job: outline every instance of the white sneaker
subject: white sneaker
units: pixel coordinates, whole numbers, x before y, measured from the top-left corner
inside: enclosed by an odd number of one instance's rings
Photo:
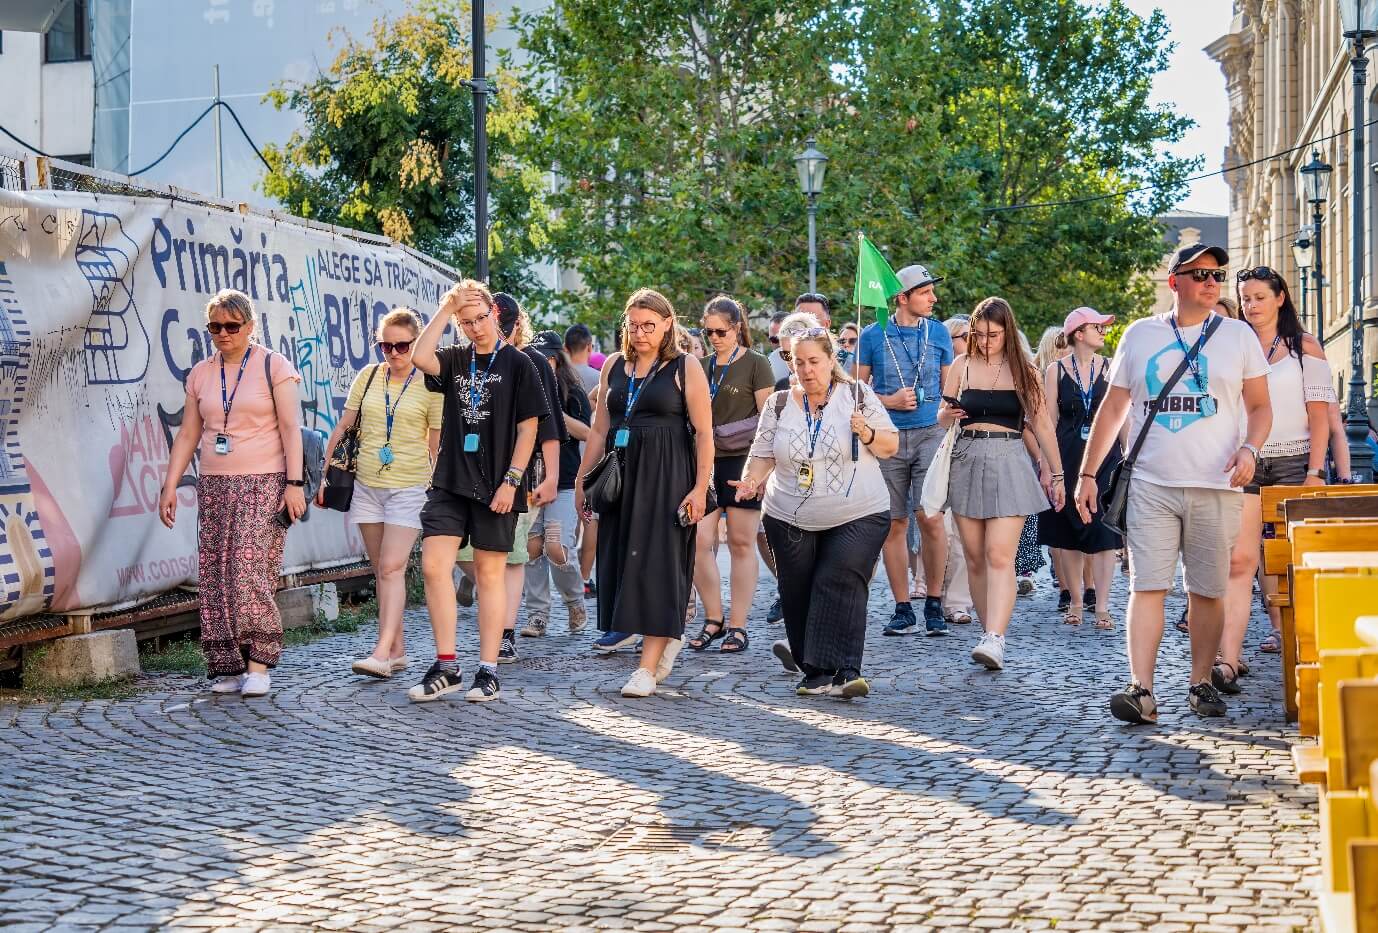
[[[666,648],[656,667],[655,676],[656,683],[662,682],[671,674],[674,663],[678,655],[684,647],[684,643],[682,639],[672,640]]]
[[[654,674],[647,669],[638,667],[621,690],[621,696],[632,698],[643,698],[648,697],[656,693],[656,679]]]
[[[270,675],[266,673],[251,673],[244,675],[241,691],[241,696],[246,698],[267,696],[270,691]]]
[[[389,662],[391,672],[395,673],[406,669],[412,661],[406,654],[390,659]]]
[[[989,670],[1002,670],[1005,640],[1004,636],[988,633],[984,634],[977,646],[972,649],[971,656],[973,660],[983,665]]]
[[[238,693],[242,688],[243,675],[233,675],[231,676],[222,676],[216,679],[210,688],[211,693],[221,694]]]
[[[371,655],[355,661],[351,665],[352,672],[381,679],[390,678],[393,672],[392,662],[388,660],[379,660]]]

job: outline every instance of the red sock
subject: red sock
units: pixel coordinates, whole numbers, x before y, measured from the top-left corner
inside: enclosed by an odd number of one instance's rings
[[[456,654],[441,654],[437,653],[436,658],[437,661],[444,662],[448,661],[452,662],[456,660]]]

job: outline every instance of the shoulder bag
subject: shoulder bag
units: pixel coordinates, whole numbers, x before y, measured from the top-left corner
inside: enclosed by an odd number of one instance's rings
[[[323,500],[325,508],[341,512],[348,512],[351,506],[361,441],[361,428],[366,397],[372,382],[379,368],[385,364],[377,364],[371,370],[361,397],[357,416],[353,425],[344,432],[331,457],[325,472],[325,482]]]
[[[1172,375],[1164,384],[1158,395],[1151,404],[1144,422],[1130,450],[1111,476],[1107,489],[1102,498],[1102,522],[1106,528],[1124,537],[1127,530],[1128,493],[1134,465],[1163,402],[1189,367],[1190,363],[1220,325],[1220,316],[1214,316],[1203,332],[1202,338],[1190,349]]]
[[[940,514],[945,510],[949,498],[951,463],[955,442],[960,430],[959,420],[954,420],[945,433],[926,472],[920,495],[920,504],[926,516],[931,518]],[[962,393],[962,385],[967,384],[967,371],[964,367],[962,383],[958,389],[958,399]]]

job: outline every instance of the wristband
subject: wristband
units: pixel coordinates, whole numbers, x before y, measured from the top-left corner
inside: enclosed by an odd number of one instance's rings
[[[1088,478],[1097,479],[1096,475],[1089,473],[1083,472],[1079,474],[1079,478]]]
[[[303,487],[305,486],[305,480],[298,480],[286,479],[286,484],[290,486]]]
[[[520,484],[524,471],[514,468],[510,468],[505,474],[503,480],[504,483],[513,487],[517,487]]]
[[[1242,450],[1247,450],[1251,453],[1256,464],[1259,462],[1260,458],[1259,450],[1250,443],[1245,442],[1240,448]]]

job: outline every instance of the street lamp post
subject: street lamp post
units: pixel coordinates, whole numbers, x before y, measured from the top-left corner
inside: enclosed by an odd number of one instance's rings
[[[1316,337],[1320,338],[1323,327],[1322,298],[1324,282],[1323,269],[1323,255],[1320,246],[1321,223],[1323,219],[1322,208],[1328,197],[1332,167],[1320,159],[1318,151],[1313,149],[1311,161],[1300,169],[1304,195],[1312,208],[1311,242],[1314,259],[1314,271],[1312,278],[1315,290],[1315,305]]]
[[[1300,316],[1303,329],[1307,327],[1307,283],[1308,273],[1313,261],[1313,246],[1310,228],[1304,226],[1298,233],[1292,247],[1295,264],[1300,274],[1300,289],[1301,303]]]
[[[1350,453],[1352,478],[1362,482],[1373,482],[1373,454],[1367,443],[1369,428],[1364,382],[1363,289],[1364,245],[1363,179],[1361,172],[1364,165],[1365,91],[1367,64],[1366,40],[1378,35],[1378,0],[1339,0],[1343,36],[1352,42],[1351,68],[1353,77],[1353,165],[1355,169],[1351,183],[1352,205],[1352,302],[1350,316],[1351,355],[1349,386],[1345,421]]]
[[[489,278],[488,170],[486,119],[487,96],[486,63],[485,9],[483,0],[471,0],[471,27],[473,46],[473,78],[468,84],[473,95],[474,153],[475,276],[479,281],[487,283]]]
[[[814,136],[806,139],[806,150],[794,158],[801,190],[808,200],[808,215],[809,293],[816,292],[816,225],[817,199],[822,190],[825,171],[828,158],[816,148]]]

